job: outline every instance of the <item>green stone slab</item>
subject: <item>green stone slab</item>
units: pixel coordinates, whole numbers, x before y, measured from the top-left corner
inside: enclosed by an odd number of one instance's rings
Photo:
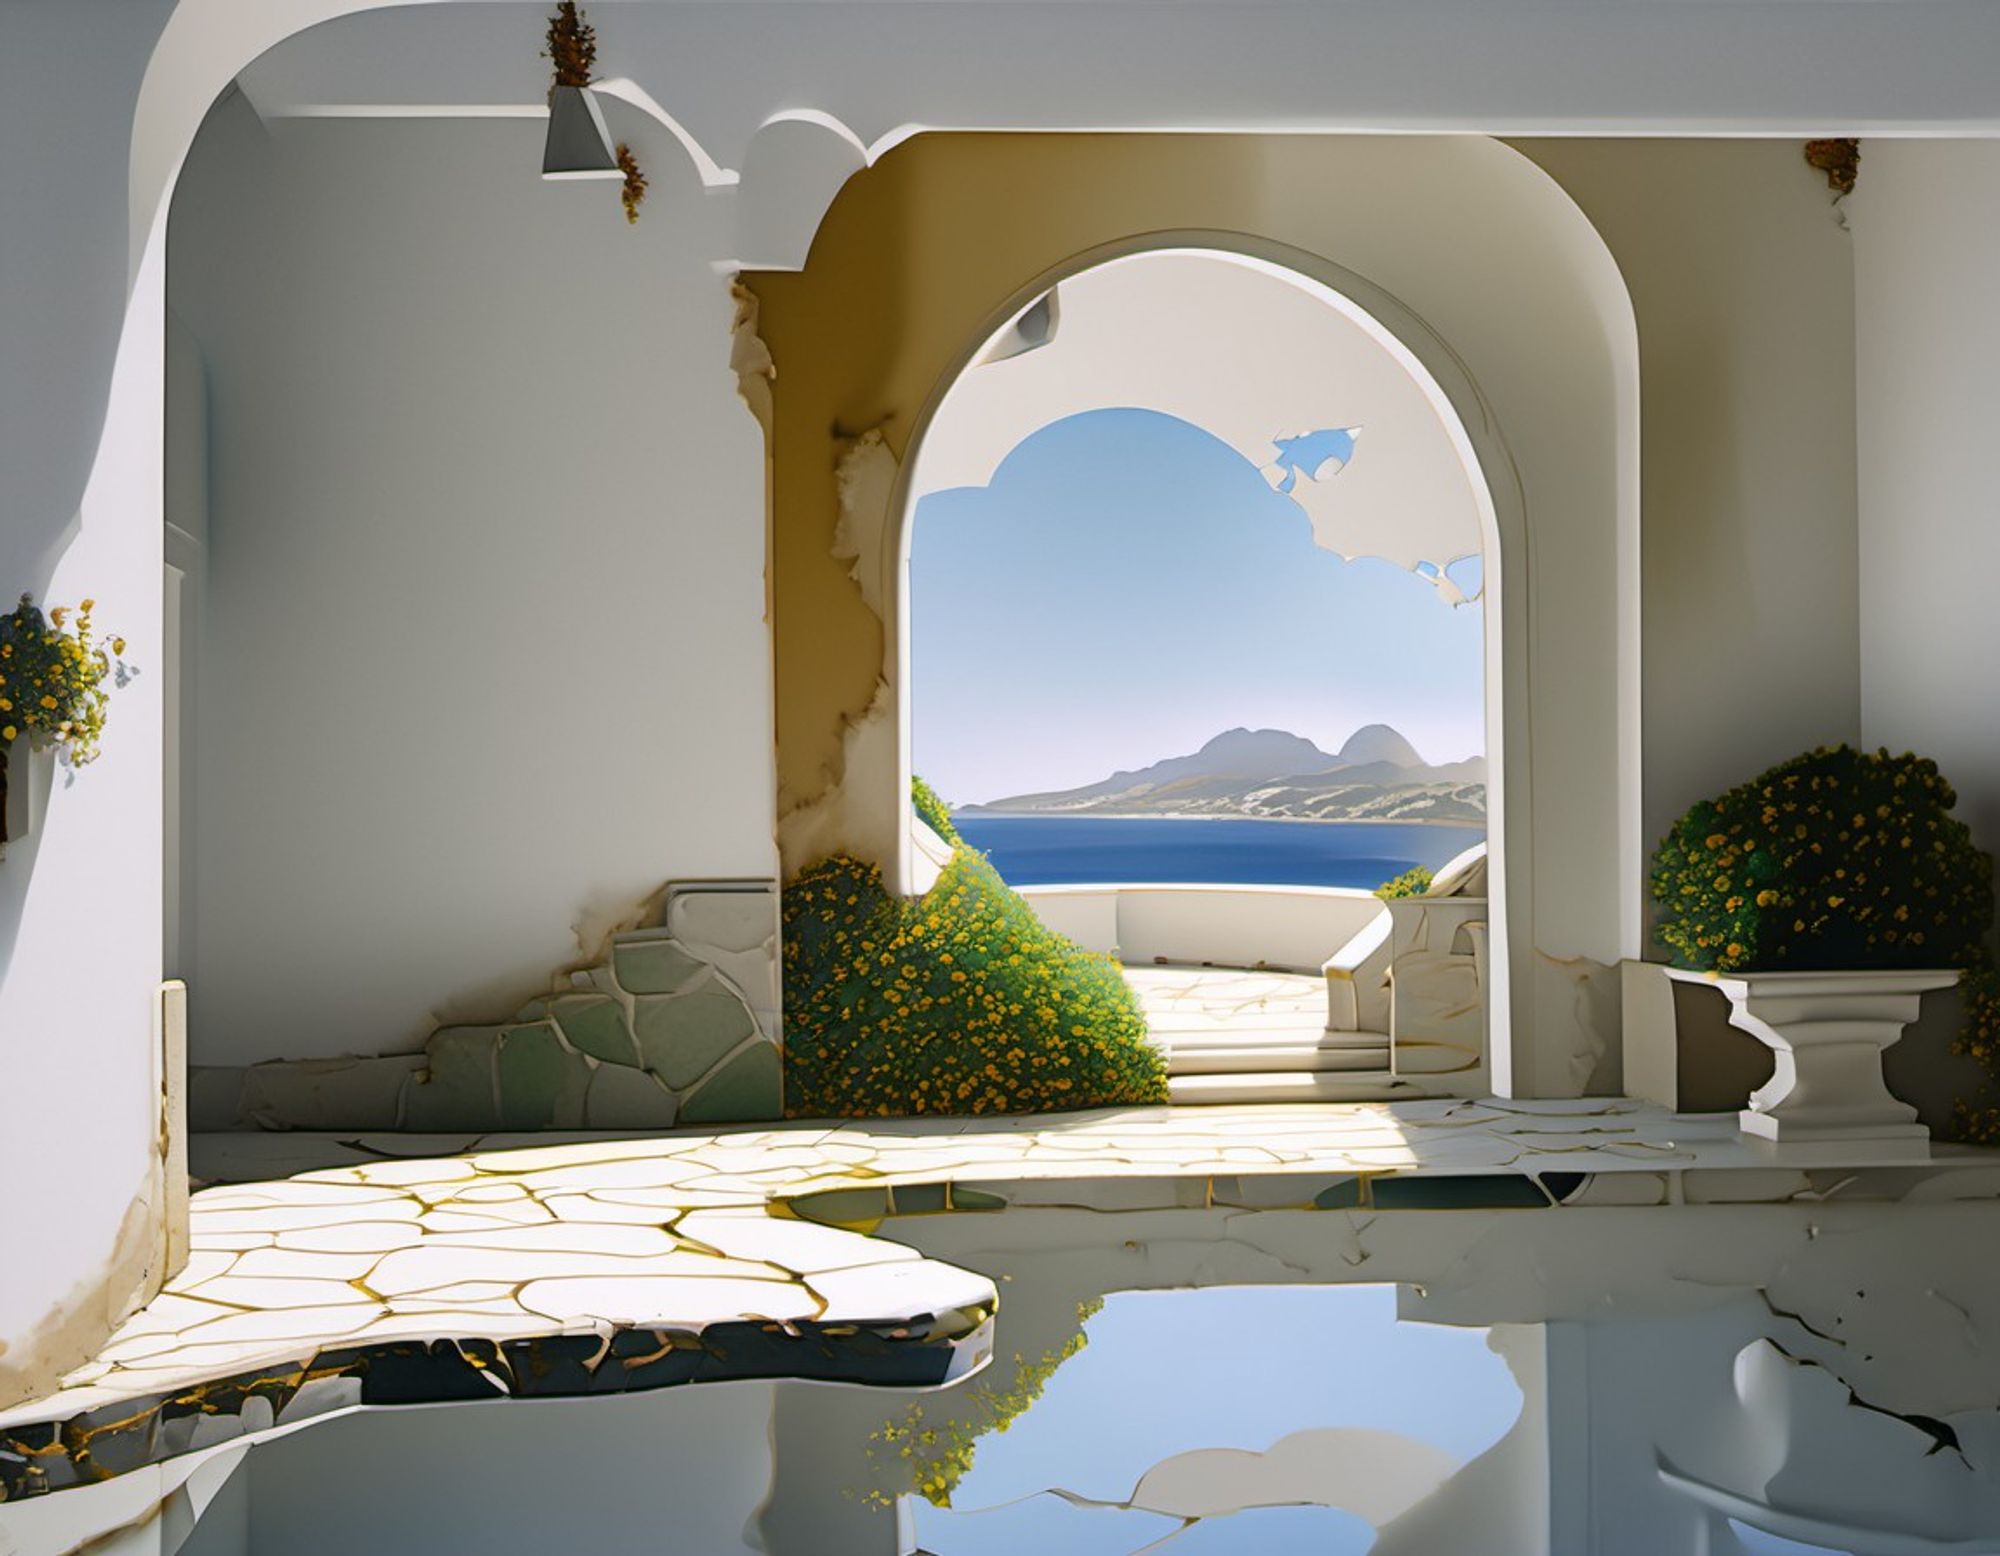
[[[888,1193],[885,1188],[856,1188],[824,1191],[803,1196],[790,1202],[790,1209],[798,1218],[825,1225],[844,1227],[870,1225],[883,1219],[889,1212]]]
[[[1312,1201],[1316,1209],[1353,1209],[1362,1207],[1364,1197],[1362,1180],[1358,1178],[1347,1178],[1335,1182],[1317,1194]]]
[[[496,1062],[500,1094],[501,1127],[510,1131],[548,1127],[557,1122],[557,1111],[566,1091],[575,1091],[572,1111],[581,1117],[581,1085],[576,1083],[575,1070],[588,1070],[582,1058],[565,1050],[551,1023],[505,1028],[500,1037]]]
[[[621,989],[633,994],[662,994],[675,992],[686,986],[707,964],[690,956],[667,939],[652,940],[622,940],[613,944],[612,961],[614,976]]]
[[[947,1185],[942,1183],[897,1185],[890,1189],[894,1214],[905,1215],[941,1212],[947,1208]]]
[[[609,1064],[636,1068],[642,1061],[619,1001],[601,995],[578,994],[557,997],[552,1003],[552,1014],[564,1037],[572,1047]]]
[[[681,1116],[682,1123],[742,1122],[772,1120],[782,1116],[782,1074],[776,1045],[760,1041],[747,1045],[682,1101]]]
[[[403,1091],[401,1128],[411,1131],[488,1131],[499,1127],[500,1115],[496,1106],[493,1081],[493,1064],[500,1027],[456,1027],[437,1030],[426,1045],[428,1078],[419,1082],[414,1076]]]
[[[756,1030],[754,1018],[737,995],[720,984],[711,984],[684,995],[639,997],[635,1006],[635,1028],[644,1064],[678,1092],[691,1086]],[[770,1117],[773,1113],[731,1116]]]
[[[585,1103],[583,1127],[594,1129],[668,1129],[675,1124],[677,1111],[674,1097],[651,1072],[619,1065],[600,1065],[591,1078]]]

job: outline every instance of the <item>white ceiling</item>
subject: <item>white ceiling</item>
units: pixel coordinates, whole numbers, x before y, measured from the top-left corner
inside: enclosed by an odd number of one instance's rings
[[[1484,131],[1488,133],[1865,134],[2000,132],[2000,3],[1990,0],[1161,0],[598,0],[586,8],[600,35],[599,75],[631,78],[726,169],[739,168],[757,128],[788,109],[828,115],[874,152],[916,128]],[[244,72],[244,88],[265,115],[412,111],[533,112],[543,100],[542,0],[449,0],[343,17],[284,42]]]

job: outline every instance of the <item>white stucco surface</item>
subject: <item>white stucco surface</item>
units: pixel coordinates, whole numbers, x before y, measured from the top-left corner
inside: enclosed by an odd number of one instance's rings
[[[40,1164],[48,1182],[12,1193],[5,1247],[0,1250],[0,1400],[80,1358],[161,1272],[154,1248],[162,1214],[157,1168],[159,1089],[151,1022],[160,966],[161,829],[160,482],[162,255],[151,251],[133,279],[128,312],[123,192],[133,96],[164,5],[77,9],[58,0],[25,0],[0,12],[0,268],[0,598],[8,610],[23,589],[58,604],[95,596],[99,630],[124,634],[140,676],[114,693],[100,761],[68,781],[58,770],[36,831],[10,845],[0,867],[0,1138],[12,1160]],[[87,50],[95,68],[90,82],[64,90],[47,62]],[[18,755],[12,775],[25,779],[31,764]]]
[[[1805,167],[1797,142],[1672,140],[1625,144],[1541,139],[1520,147],[1558,180],[1603,236],[1630,291],[1640,339],[1641,507],[1636,593],[1618,608],[1637,615],[1642,695],[1632,713],[1642,721],[1643,795],[1630,847],[1643,858],[1689,805],[1815,745],[1856,738],[1859,721],[1854,455],[1871,434],[1855,435],[1853,254],[1822,176]]]
[[[1249,967],[1266,964],[1316,973],[1350,939],[1384,911],[1374,893],[1355,889],[1196,885],[1027,886],[1019,892],[1046,925],[1091,950],[1114,955],[1131,966],[1163,961]]]
[[[1849,213],[1854,229],[1858,383],[1856,415],[1860,505],[1861,734],[1866,743],[1933,756],[1960,793],[1959,810],[1984,848],[2000,848],[2000,720],[1995,720],[1992,668],[2000,659],[2000,620],[1990,599],[2000,553],[1991,447],[2000,394],[1992,366],[2000,356],[2000,298],[1993,289],[1992,256],[2000,250],[2000,142],[1869,142]]]
[[[284,122],[267,133],[240,98],[219,107],[183,174],[171,222],[174,306],[203,351],[210,409],[207,592],[199,632],[191,1043],[201,1064],[411,1047],[439,1017],[497,1019],[667,880],[773,873],[768,641],[764,621],[761,436],[728,371],[730,295],[674,212],[694,180],[661,168],[647,221],[628,227],[612,189],[539,180],[539,126],[529,121]]]

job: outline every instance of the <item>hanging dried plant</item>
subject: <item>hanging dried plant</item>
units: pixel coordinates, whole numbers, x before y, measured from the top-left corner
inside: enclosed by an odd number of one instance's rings
[[[590,83],[596,55],[595,30],[587,23],[574,0],[562,0],[547,26],[547,56],[553,62],[555,86],[584,88]]]
[[[639,218],[639,209],[646,196],[648,181],[629,146],[621,141],[616,148],[617,163],[624,176],[621,197],[627,222],[635,225]]]
[[[1830,188],[1840,197],[1851,194],[1856,186],[1860,156],[1860,142],[1854,138],[1808,140],[1804,146],[1804,157],[1809,166],[1825,175]]]

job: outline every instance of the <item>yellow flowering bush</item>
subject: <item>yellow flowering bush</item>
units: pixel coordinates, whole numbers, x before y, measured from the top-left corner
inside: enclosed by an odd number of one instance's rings
[[[25,593],[13,611],[0,617],[0,795],[4,795],[6,758],[17,739],[37,749],[58,746],[69,765],[85,765],[98,755],[110,690],[105,683],[116,671],[122,678],[124,641],[112,637],[107,648],[98,646],[91,623],[95,602],[85,598],[73,615],[63,605],[44,611]]]
[[[1434,873],[1429,867],[1418,865],[1386,881],[1376,889],[1374,894],[1379,898],[1387,899],[1422,896],[1434,881]]]
[[[977,1382],[952,1390],[944,1399],[952,1412],[934,1425],[921,1401],[869,1434],[868,1458],[936,1507],[950,1508],[952,1495],[973,1464],[980,1438],[1005,1431],[1038,1400],[1059,1368],[1089,1344],[1084,1326],[1103,1306],[1102,1297],[1077,1304],[1077,1332],[1032,1360],[1016,1352],[1012,1381],[1002,1389],[990,1383],[998,1366]],[[864,1496],[871,1506],[889,1506],[894,1499],[877,1487]]]
[[[1719,797],[1693,806],[1675,825],[1655,855],[1652,886],[1660,911],[1656,932],[1678,966],[1714,971],[1962,966],[1972,947],[1983,946],[1993,923],[1992,860],[1972,844],[1968,827],[1949,813],[1957,797],[1932,761],[1838,746],[1796,757]]]
[[[1677,966],[1707,971],[1920,968],[1962,968],[1966,1019],[1960,1048],[2000,1071],[2000,986],[1988,944],[1994,916],[1993,859],[1973,845],[1968,827],[1950,813],[1957,797],[1933,761],[1908,754],[1866,753],[1844,745],[1803,754],[1718,797],[1695,805],[1676,823],[1653,857],[1652,891],[1659,910],[1655,932]],[[2000,1135],[2000,1112],[1990,1121]]]
[[[918,899],[889,894],[876,867],[839,855],[807,868],[783,894],[786,1105],[790,1116],[867,1116],[1013,1113],[1165,1101],[1165,1066],[1118,964],[1049,931],[981,854],[948,832],[954,854],[929,892]]]

